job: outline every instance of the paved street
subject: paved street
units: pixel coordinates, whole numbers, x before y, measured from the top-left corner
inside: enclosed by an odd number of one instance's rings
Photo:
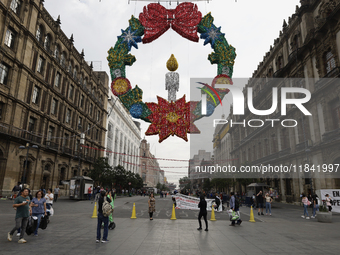
[[[226,212],[216,214],[217,221],[213,222],[209,221],[209,232],[197,231],[198,224],[196,219],[197,211],[181,210],[176,210],[177,221],[170,220],[172,203],[170,197],[156,200],[156,213],[153,221],[148,220],[147,209],[147,198],[141,197],[125,197],[116,199],[115,204],[114,220],[117,226],[114,230],[109,231],[109,243],[101,244],[95,244],[96,230],[96,219],[91,219],[94,204],[88,201],[71,201],[67,199],[61,199],[54,206],[56,215],[51,217],[51,221],[46,230],[39,230],[39,237],[26,236],[27,244],[18,244],[16,236],[11,243],[6,240],[7,233],[14,225],[14,211],[11,206],[13,201],[0,200],[0,237],[1,254],[125,254],[255,254],[338,254],[340,234],[340,215],[333,215],[333,224],[318,223],[316,219],[306,220],[301,218],[302,207],[280,204],[274,204],[272,212],[273,216],[255,216],[256,223],[249,223],[249,208],[241,207],[243,222],[241,226],[230,227]],[[133,202],[136,202],[137,220],[130,219]]]

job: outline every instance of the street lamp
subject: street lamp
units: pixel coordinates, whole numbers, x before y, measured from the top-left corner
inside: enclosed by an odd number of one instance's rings
[[[24,186],[24,185],[26,181],[26,174],[28,161],[29,149],[32,148],[38,149],[39,147],[36,145],[34,145],[30,146],[29,143],[26,143],[26,146],[19,146],[19,149],[27,149],[27,153],[26,158],[24,171],[22,180],[23,184],[23,188]]]

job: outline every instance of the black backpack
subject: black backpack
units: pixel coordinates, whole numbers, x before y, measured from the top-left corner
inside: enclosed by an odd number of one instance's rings
[[[239,209],[239,202],[237,198],[235,196],[235,208],[233,209]]]

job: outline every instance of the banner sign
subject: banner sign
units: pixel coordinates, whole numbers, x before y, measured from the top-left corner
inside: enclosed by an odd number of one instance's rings
[[[340,189],[321,189],[320,191],[321,195],[321,198],[324,202],[326,199],[326,195],[328,194],[332,201],[332,212],[335,212],[340,213]]]
[[[175,196],[176,202],[176,209],[184,209],[195,210],[199,210],[198,206],[200,199],[198,198],[193,197],[180,194],[176,194]],[[205,199],[207,203],[207,211],[211,211],[212,210],[212,206],[215,205],[215,199]],[[220,212],[222,212],[222,201],[217,211]]]

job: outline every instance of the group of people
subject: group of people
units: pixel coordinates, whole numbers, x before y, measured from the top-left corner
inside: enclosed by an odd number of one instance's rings
[[[301,217],[306,219],[315,218],[316,216],[316,212],[319,211],[320,202],[318,197],[317,194],[310,195],[307,197],[303,192],[300,197],[301,197],[301,201],[303,205],[304,209],[304,213]],[[326,194],[325,197],[325,202],[329,212],[333,211],[332,210],[332,198],[328,195],[330,194]],[[313,210],[312,211],[312,216],[310,217],[309,218],[308,207],[311,206]]]
[[[41,188],[41,190],[37,191],[33,199],[28,187],[22,186],[21,190],[16,193],[16,197],[13,204],[13,208],[16,209],[15,224],[12,230],[8,233],[7,240],[12,242],[14,233],[17,231],[17,235],[19,239],[18,243],[24,243],[28,242],[24,238],[24,236],[30,215],[34,217],[37,222],[36,227],[34,231],[34,236],[37,237],[38,235],[38,230],[42,217],[46,217],[48,210],[51,210],[54,200],[54,194],[52,193],[52,189],[48,189],[46,195]]]
[[[267,192],[264,197],[263,194],[262,190],[260,190],[255,197],[255,195],[254,193],[252,198],[253,202],[252,205],[255,206],[255,202],[256,200],[258,211],[258,215],[264,215],[263,211],[265,205],[266,211],[266,215],[268,215],[268,212],[270,216],[272,216],[271,211],[271,205],[273,201],[272,197]]]

